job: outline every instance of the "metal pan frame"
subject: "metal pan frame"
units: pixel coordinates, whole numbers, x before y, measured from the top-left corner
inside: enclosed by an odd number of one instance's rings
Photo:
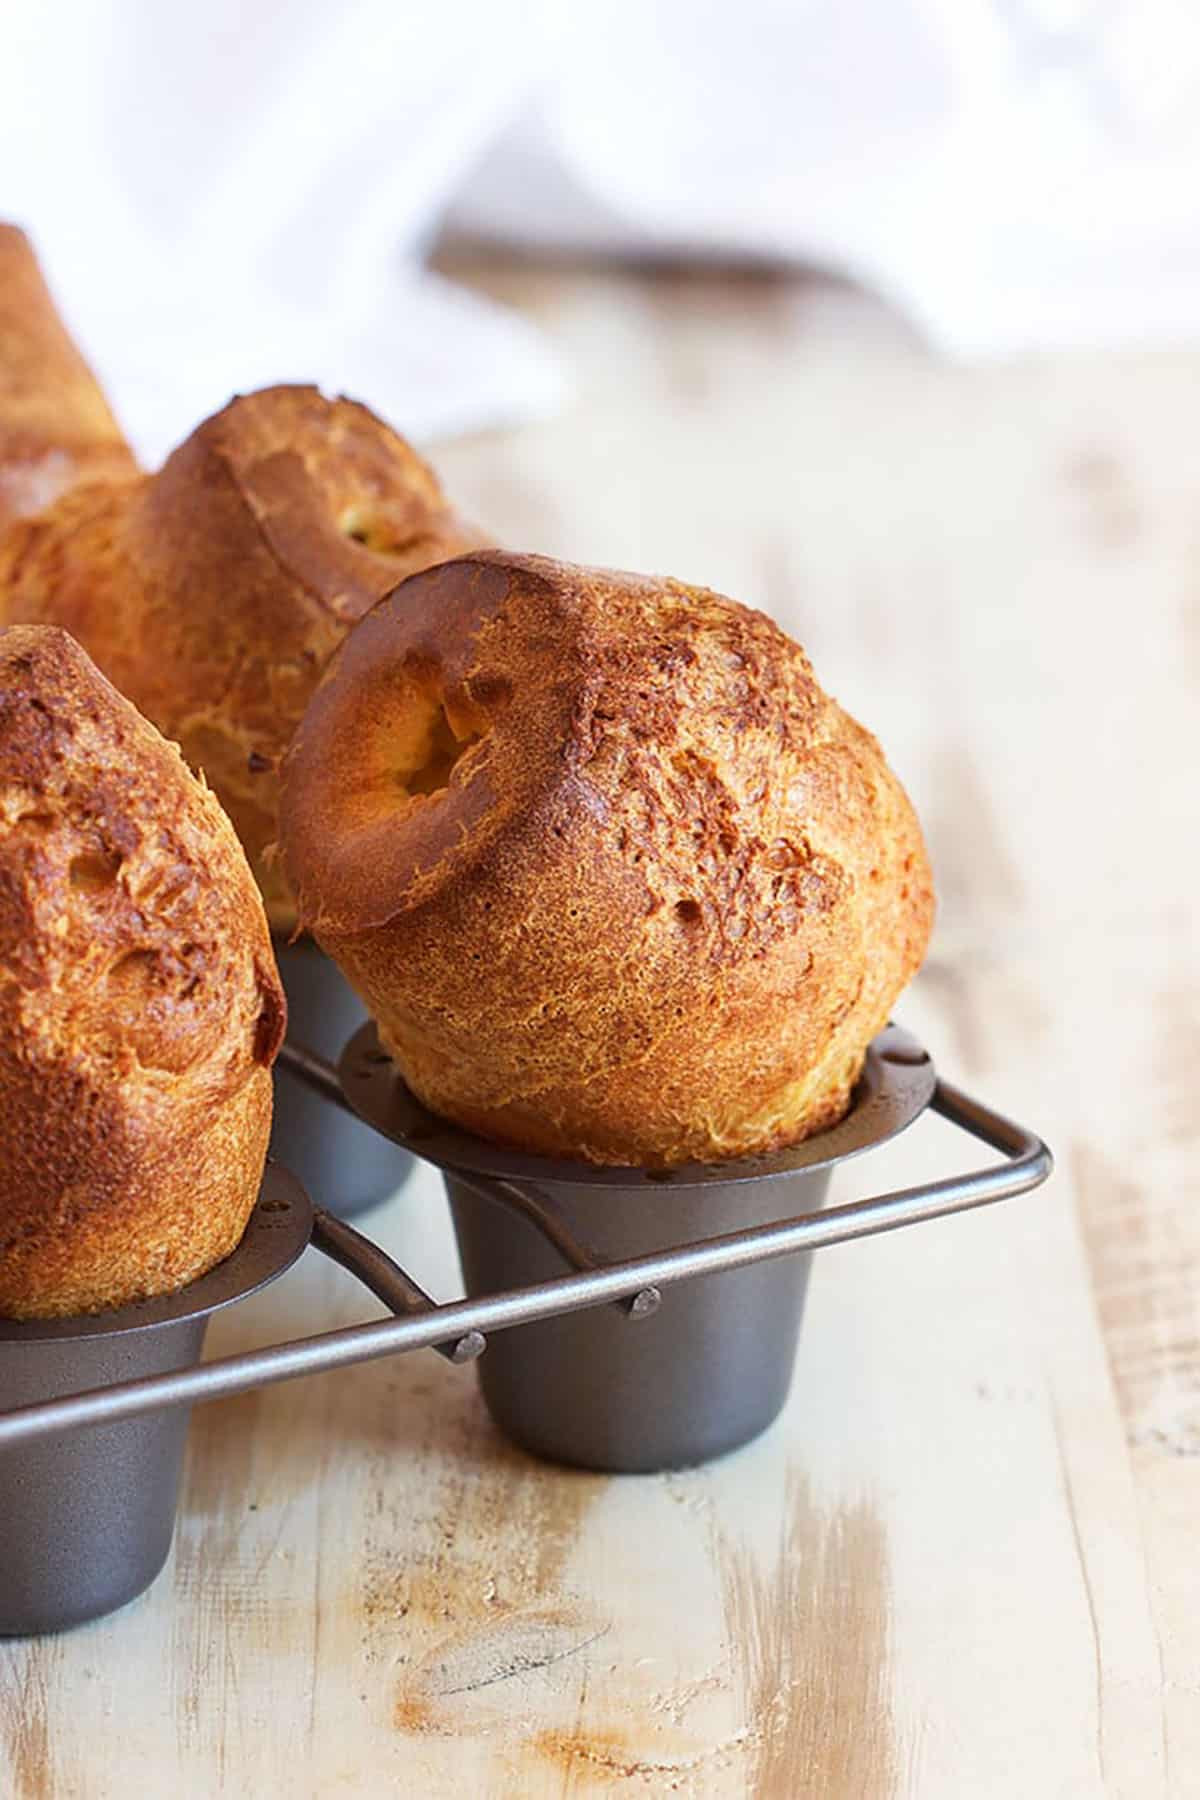
[[[1054,1163],[1042,1139],[937,1076],[924,1049],[893,1026],[876,1040],[855,1106],[842,1124],[786,1152],[736,1165],[699,1166],[664,1173],[675,1186],[765,1179],[829,1165],[883,1142],[926,1108],[1000,1154],[1004,1162],[775,1224],[742,1230],[621,1261],[604,1262],[575,1238],[538,1187],[539,1179],[590,1185],[646,1183],[648,1205],[661,1176],[653,1172],[597,1169],[527,1156],[490,1145],[427,1115],[387,1065],[370,1026],[353,1037],[338,1069],[300,1044],[285,1044],[281,1063],[334,1104],[354,1111],[420,1156],[463,1180],[484,1179],[540,1230],[571,1270],[549,1281],[481,1297],[438,1304],[378,1246],[331,1213],[315,1209],[312,1244],[350,1270],[393,1311],[392,1318],[310,1336],[214,1360],[197,1367],[85,1391],[0,1413],[0,1449],[91,1425],[136,1417],[159,1408],[215,1400],[281,1381],[432,1346],[456,1364],[473,1360],[484,1350],[486,1334],[605,1304],[619,1305],[633,1323],[655,1311],[672,1283],[871,1236],[1018,1196],[1044,1183]]]

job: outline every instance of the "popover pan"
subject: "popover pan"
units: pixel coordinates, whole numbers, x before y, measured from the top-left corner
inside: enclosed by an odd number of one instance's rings
[[[0,1636],[50,1633],[99,1617],[130,1601],[152,1583],[166,1560],[173,1535],[189,1410],[180,1404],[110,1424],[96,1424],[0,1451]],[[0,1319],[0,1396],[9,1408],[197,1365],[211,1314],[261,1289],[290,1267],[309,1241],[313,1213],[304,1192],[287,1172],[269,1164],[258,1202],[240,1246],[212,1271],[174,1295],[90,1316],[22,1322]]]
[[[379,1049],[372,1029],[358,1034],[344,1055],[341,1072],[345,1093],[364,1117],[442,1167],[468,1295],[485,1295],[551,1280],[567,1260],[587,1268],[630,1259],[819,1212],[835,1166],[886,1141],[918,1118],[934,1094],[932,1060],[914,1041],[893,1026],[871,1045],[849,1114],[837,1126],[785,1152],[718,1165],[695,1165],[659,1172],[592,1166],[529,1155],[488,1144],[423,1111]],[[544,1459],[618,1473],[644,1472],[698,1463],[733,1449],[760,1434],[779,1413],[790,1387],[812,1257],[803,1253],[693,1280],[672,1289],[659,1306],[644,1296],[636,1329],[610,1307],[533,1323],[494,1337],[478,1368],[483,1397],[494,1422],[515,1443]]]
[[[1040,1138],[936,1077],[926,1052],[893,1027],[874,1042],[848,1118],[803,1145],[770,1157],[658,1173],[557,1162],[493,1146],[428,1114],[408,1091],[367,1025],[348,1044],[339,1069],[300,1043],[285,1044],[280,1058],[322,1103],[350,1110],[444,1172],[471,1296],[438,1304],[382,1250],[347,1223],[318,1209],[312,1214],[312,1245],[348,1268],[394,1315],[197,1364],[206,1316],[282,1271],[303,1246],[310,1213],[295,1184],[273,1170],[243,1249],[179,1297],[101,1319],[0,1327],[0,1632],[53,1630],[121,1604],[152,1579],[169,1547],[186,1406],[292,1378],[430,1346],[455,1364],[480,1358],[484,1399],[503,1432],[541,1456],[597,1468],[631,1472],[699,1461],[743,1443],[770,1424],[789,1387],[811,1251],[993,1203],[1039,1187],[1054,1165]],[[1003,1156],[1001,1163],[821,1210],[832,1168],[903,1130],[927,1107]],[[272,1217],[281,1238],[259,1247],[259,1233]]]
[[[221,1369],[250,1365],[277,1352],[248,1352],[211,1365],[199,1362],[208,1320],[215,1311],[254,1294],[288,1270],[309,1243],[350,1272],[395,1315],[410,1318],[436,1310],[429,1296],[383,1251],[342,1219],[314,1207],[296,1179],[277,1164],[267,1163],[260,1197],[240,1246],[224,1262],[176,1295],[92,1316],[46,1321],[0,1321],[0,1637],[51,1633],[101,1616],[129,1602],[151,1584],[167,1557],[173,1533],[190,1400],[258,1386],[254,1379],[220,1391]],[[454,1364],[480,1355],[485,1341],[476,1330],[431,1345]],[[130,1407],[122,1403],[146,1384],[160,1391],[149,1405]],[[35,1425],[6,1442],[13,1415]],[[322,1339],[278,1349],[316,1350],[319,1362]],[[45,1419],[65,1406],[75,1415],[64,1422]]]

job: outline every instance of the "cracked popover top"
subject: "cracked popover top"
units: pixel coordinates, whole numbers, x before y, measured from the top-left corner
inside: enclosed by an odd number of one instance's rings
[[[261,900],[232,827],[216,800],[171,745],[121,697],[65,632],[48,626],[0,629],[0,1315],[31,1317],[85,1313],[175,1291],[223,1259],[239,1242],[258,1193],[271,1122],[271,1067],[282,1037],[286,1012]]]

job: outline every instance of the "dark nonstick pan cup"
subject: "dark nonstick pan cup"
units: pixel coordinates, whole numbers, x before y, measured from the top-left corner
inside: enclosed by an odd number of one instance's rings
[[[152,1583],[166,1560],[173,1537],[189,1408],[174,1406],[110,1424],[94,1424],[0,1450],[0,1636],[26,1636],[57,1631],[103,1616],[133,1599]],[[268,1164],[261,1193],[242,1242],[229,1258],[180,1293],[93,1316],[23,1322],[0,1319],[0,1406],[6,1409],[189,1367],[199,1362],[208,1321],[214,1312],[257,1291],[290,1268],[309,1240],[313,1213],[304,1191],[287,1173]]]
[[[413,1168],[412,1156],[343,1110],[331,1107],[285,1067],[276,1065],[271,1155],[293,1171],[316,1202],[342,1218],[354,1217],[389,1199],[405,1183]],[[336,1059],[347,1040],[368,1018],[364,1007],[335,964],[308,938],[289,944],[276,937],[274,948],[288,1003],[289,1033],[321,1056]]]
[[[510,1440],[543,1459],[611,1472],[644,1472],[701,1463],[753,1439],[774,1421],[789,1392],[812,1257],[803,1253],[735,1271],[699,1278],[666,1291],[653,1315],[630,1320],[611,1306],[493,1334],[479,1368],[480,1389],[493,1420]],[[604,1261],[628,1258],[817,1211],[825,1199],[830,1172],[820,1170],[743,1193],[723,1186],[646,1197],[638,1188],[583,1189],[547,1178],[538,1187],[570,1229]],[[544,1237],[483,1182],[445,1176],[466,1290],[473,1295],[546,1280],[562,1272],[562,1263]]]
[[[892,1026],[871,1045],[850,1112],[839,1125],[786,1152],[722,1165],[694,1165],[662,1173],[590,1166],[526,1155],[486,1143],[426,1113],[406,1089],[370,1033],[360,1033],[343,1056],[341,1073],[346,1095],[363,1115],[443,1169],[468,1295],[487,1295],[560,1277],[565,1263],[592,1268],[796,1218],[821,1209],[836,1165],[879,1146],[914,1121],[932,1099],[936,1077],[930,1057],[908,1036]],[[650,1290],[629,1303],[577,1312],[493,1334],[478,1368],[483,1397],[496,1424],[515,1443],[547,1460],[613,1472],[644,1472],[699,1463],[752,1440],[774,1421],[790,1388],[811,1260],[803,1252]]]

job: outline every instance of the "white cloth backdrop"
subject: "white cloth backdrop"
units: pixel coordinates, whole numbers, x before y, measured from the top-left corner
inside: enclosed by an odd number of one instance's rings
[[[296,377],[362,396],[419,439],[534,415],[560,404],[569,374],[525,323],[428,273],[422,254],[440,224],[539,247],[752,255],[825,265],[874,287],[942,348],[957,355],[1194,335],[1200,323],[1200,15],[1190,0],[436,0],[204,0],[53,0],[0,10],[0,213],[31,228],[67,315],[100,369],[140,452],[152,461],[233,390]]]

